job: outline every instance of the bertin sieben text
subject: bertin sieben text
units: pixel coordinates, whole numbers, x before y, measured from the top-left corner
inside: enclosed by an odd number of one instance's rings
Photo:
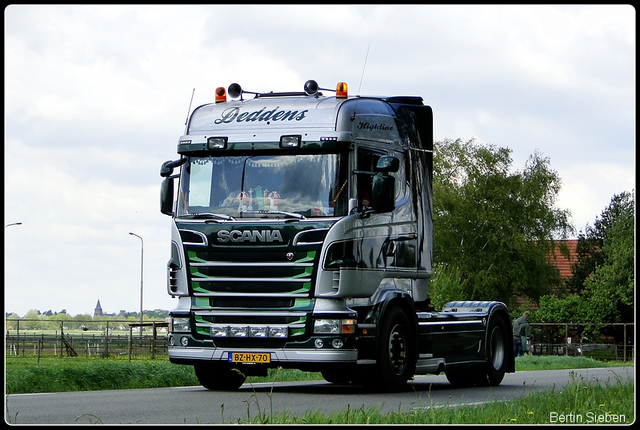
[[[588,412],[584,414],[577,413],[561,414],[554,412],[550,412],[549,417],[550,423],[577,424],[592,424],[615,423],[626,423],[626,416],[624,415],[610,413],[603,413],[599,414],[594,412]]]

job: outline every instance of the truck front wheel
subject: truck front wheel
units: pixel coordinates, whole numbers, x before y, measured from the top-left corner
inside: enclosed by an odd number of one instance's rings
[[[381,326],[380,339],[375,375],[369,381],[382,389],[392,391],[401,391],[406,385],[407,380],[411,378],[415,370],[415,346],[409,321],[405,313],[399,307],[393,307],[386,315]]]
[[[195,374],[202,386],[210,390],[236,390],[245,382],[246,377],[239,369],[229,367],[206,365],[194,365]]]

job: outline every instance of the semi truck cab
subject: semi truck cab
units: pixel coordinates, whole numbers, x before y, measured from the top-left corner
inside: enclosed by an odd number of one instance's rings
[[[511,326],[507,307],[501,302],[455,302],[438,311],[429,306],[428,287],[432,272],[432,200],[433,112],[416,96],[378,97],[349,97],[347,83],[337,83],[335,91],[318,88],[316,81],[308,81],[300,93],[254,93],[250,99],[238,84],[216,89],[216,102],[195,108],[176,147],[180,158],[162,164],[161,211],[171,217],[171,253],[167,268],[167,291],[179,301],[171,313],[169,357],[174,364],[192,365],[201,384],[210,389],[237,389],[249,375],[266,376],[268,368],[279,367],[321,372],[328,381],[338,383],[362,383],[387,390],[401,390],[415,374],[444,372],[453,384],[499,384],[505,372],[514,372]]]

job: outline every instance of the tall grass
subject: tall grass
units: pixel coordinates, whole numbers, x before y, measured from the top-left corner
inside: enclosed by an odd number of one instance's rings
[[[499,402],[495,401],[481,406],[459,406],[429,407],[405,411],[382,413],[380,407],[346,409],[338,413],[328,414],[317,409],[308,411],[301,416],[292,416],[290,412],[266,413],[266,409],[255,413],[246,420],[239,420],[236,424],[554,424],[558,423],[571,424],[630,424],[634,422],[635,399],[633,381],[625,382],[618,381],[612,385],[600,386],[597,381],[587,381],[574,378],[564,389],[529,394],[511,401]]]

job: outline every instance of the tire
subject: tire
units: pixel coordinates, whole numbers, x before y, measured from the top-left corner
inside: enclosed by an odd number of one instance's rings
[[[495,316],[489,322],[487,330],[486,353],[486,364],[481,367],[452,369],[444,372],[448,381],[453,385],[460,387],[470,387],[474,385],[483,386],[495,386],[500,385],[504,377],[506,371],[507,365],[508,344],[507,339],[507,330],[504,321],[501,317]]]
[[[393,307],[386,314],[381,327],[376,367],[368,384],[385,391],[397,392],[404,389],[408,380],[413,377],[416,363],[415,344],[412,328],[406,315],[399,307]]]
[[[482,369],[456,369],[452,370],[446,370],[445,375],[449,383],[457,387],[469,387],[473,386],[476,382],[477,378],[477,373],[482,371]]]
[[[331,369],[329,370],[322,370],[321,373],[324,379],[328,382],[336,384],[346,384],[352,382],[353,376],[354,375],[353,371],[346,370],[342,369]]]
[[[508,356],[507,330],[503,318],[496,316],[490,319],[487,331],[487,362],[484,371],[479,374],[477,384],[483,386],[498,386],[502,381],[506,372]]]
[[[194,365],[194,370],[197,378],[202,386],[210,390],[218,390],[225,391],[236,390],[246,381],[246,376],[236,368],[206,365]]]

